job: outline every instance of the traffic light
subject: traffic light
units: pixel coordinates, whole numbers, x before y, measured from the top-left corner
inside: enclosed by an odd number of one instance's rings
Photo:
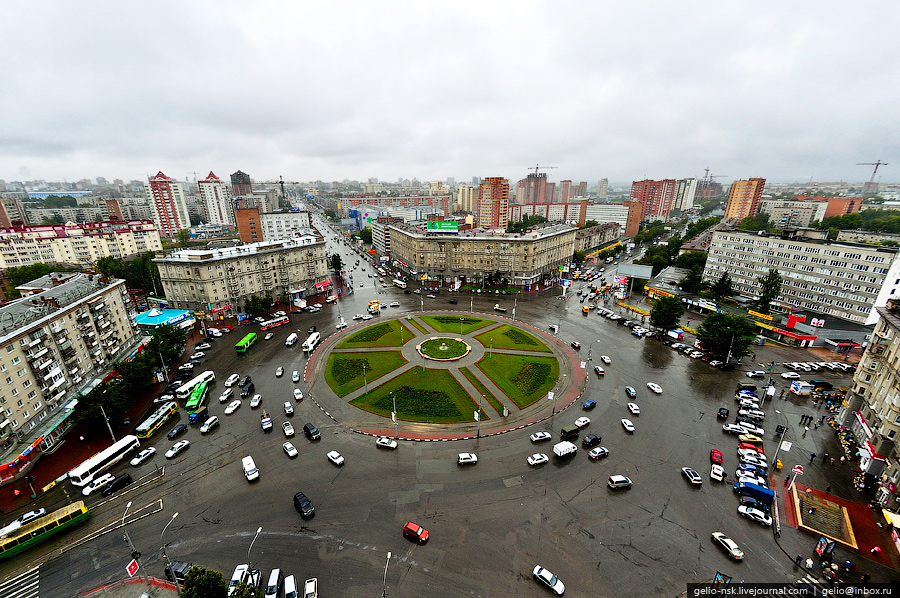
[[[786,429],[784,425],[777,425],[776,428],[776,433],[777,435],[781,435],[785,433]]]
[[[141,556],[141,552],[135,550],[131,552],[131,555],[134,560],[138,560]]]

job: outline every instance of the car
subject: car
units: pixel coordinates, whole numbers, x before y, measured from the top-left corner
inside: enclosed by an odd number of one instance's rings
[[[611,360],[609,356],[605,355],[601,355],[600,358],[603,363],[608,365],[611,364]]]
[[[177,400],[174,394],[167,392],[157,397],[153,402],[156,404],[171,402]]]
[[[740,442],[738,446],[738,450],[751,450],[761,454],[765,454],[763,448],[757,445],[750,443]]]
[[[46,509],[41,508],[24,513],[16,521],[22,525],[24,525],[34,520],[46,515]]]
[[[708,362],[710,366],[714,367],[718,367],[722,365],[724,362],[717,360],[711,360]]]
[[[240,376],[236,373],[232,373],[226,380],[224,384],[227,388],[232,387],[240,381]]]
[[[287,315],[286,312],[282,311],[277,311],[275,312],[274,312],[273,316],[282,317]]]
[[[757,370],[753,371],[748,371],[745,375],[749,378],[763,378],[766,376],[766,372],[761,370]]]
[[[211,345],[205,341],[194,346],[194,350],[197,351],[203,351],[211,349]]]
[[[630,419],[623,419],[622,418],[621,423],[625,430],[630,433],[634,433],[635,429],[635,427],[633,423]]]
[[[187,431],[188,427],[185,423],[181,423],[172,428],[167,435],[168,440],[173,440],[182,434]]]
[[[717,449],[710,449],[710,459],[711,463],[716,464],[722,464],[723,460],[723,456],[721,451]]]
[[[590,419],[587,417],[582,416],[582,417],[577,418],[573,424],[579,428],[583,428],[590,424]]]
[[[747,433],[746,431],[741,425],[728,423],[723,425],[723,432],[731,434],[735,434],[739,435]]]
[[[243,387],[252,382],[252,377],[248,375],[246,375],[240,379],[238,386]]]
[[[451,299],[447,302],[450,304],[458,304],[458,300],[454,299]]]
[[[219,403],[222,404],[226,403],[230,399],[234,396],[234,390],[230,388],[223,390],[218,399]]]
[[[766,468],[768,465],[765,459],[746,454],[739,456],[739,462],[742,464],[747,464],[756,466],[762,468]]]
[[[362,314],[356,314],[351,318],[354,320],[359,320],[363,319],[364,315]]]
[[[293,391],[294,399],[298,401],[302,400],[303,398],[303,394],[301,390],[296,388]]]
[[[389,304],[389,307],[400,307],[400,303],[396,301],[394,301]]]
[[[693,469],[689,467],[685,467],[681,469],[682,473],[693,486],[702,486],[702,476]]]
[[[231,415],[239,409],[241,405],[241,399],[235,399],[228,405],[224,411],[225,415]]]
[[[675,343],[671,345],[671,348],[675,350],[681,350],[688,347],[688,346],[682,343]]]
[[[284,368],[283,367],[279,367],[276,369],[275,376],[279,378],[283,376],[284,372]]]
[[[293,426],[290,422],[286,421],[282,425],[283,432],[286,437],[293,437],[295,433]]]
[[[591,449],[588,453],[588,457],[593,460],[598,460],[605,457],[609,456],[609,451],[606,447],[602,446],[598,446]]]
[[[289,458],[293,458],[297,456],[298,452],[294,445],[288,441],[283,443],[282,447],[284,451]]]
[[[640,407],[635,403],[628,402],[627,406],[630,412],[634,415],[640,415]]]
[[[177,368],[178,370],[179,371],[184,372],[188,372],[188,373],[192,372],[195,366],[191,363],[189,362],[184,364],[183,364]]]
[[[165,458],[170,459],[174,458],[180,453],[189,447],[190,443],[188,440],[181,440],[173,445],[165,454]]]
[[[339,330],[343,330],[343,329],[348,327],[348,325],[346,322],[342,321],[336,325],[336,329]]]
[[[264,340],[269,340],[274,337],[274,332],[270,332],[265,335]]]
[[[589,400],[584,402],[582,406],[584,410],[590,410],[596,407],[596,402],[593,400]]]
[[[403,535],[421,544],[423,544],[427,542],[429,538],[429,532],[423,527],[413,522],[406,522],[402,530]]]
[[[758,436],[751,434],[744,434],[737,437],[740,442],[755,444],[760,445],[763,443],[763,439]]]
[[[647,383],[648,388],[652,391],[657,394],[661,394],[662,393],[662,389],[658,384],[650,382],[651,383]]]
[[[292,382],[297,384],[300,380],[300,376],[299,371],[295,370],[292,373]]]
[[[306,518],[313,516],[315,509],[308,497],[302,492],[296,492],[293,498],[293,503],[296,509],[301,515],[301,517]]]
[[[725,478],[725,470],[721,465],[717,464],[712,464],[710,474],[711,479],[718,481],[723,482]]]
[[[224,333],[229,333],[233,331],[235,327],[228,325],[224,326],[220,326],[219,330]]]
[[[430,293],[426,295],[426,298],[430,298],[433,299],[437,297],[433,294]]]
[[[533,571],[533,575],[534,579],[541,583],[557,595],[563,595],[565,591],[565,586],[562,581],[557,578],[553,573],[537,564]]]
[[[191,360],[196,360],[205,357],[205,353],[201,351],[196,351],[188,358]]]
[[[765,413],[758,409],[740,409],[738,413],[740,416],[747,417],[755,419],[761,419],[765,417]]]
[[[740,463],[737,468],[735,473],[736,477],[748,477],[746,476],[761,477],[767,475],[767,471],[765,467],[746,463]]]
[[[138,466],[151,457],[155,454],[156,450],[154,447],[147,447],[138,453],[129,463],[133,466]]]
[[[741,496],[739,505],[745,506],[756,509],[768,514],[770,509],[769,506],[752,497],[746,496]]]
[[[765,431],[764,429],[754,424],[747,422],[742,422],[738,425],[745,429],[745,433],[761,436],[759,435],[764,435]]]
[[[717,419],[727,420],[730,412],[729,409],[722,407],[724,408],[720,408],[717,412]]]
[[[531,442],[535,443],[539,442],[548,441],[552,439],[552,434],[544,431],[533,433],[530,437]]]
[[[780,374],[781,378],[785,379],[794,380],[798,380],[800,379],[800,375],[796,372],[784,372]]]
[[[334,465],[338,466],[342,466],[344,463],[344,459],[342,455],[337,451],[331,451],[326,454],[329,461],[331,461]]]
[[[376,446],[380,448],[384,448],[392,450],[398,448],[398,443],[396,440],[386,437],[379,437],[376,441]]]
[[[93,480],[82,489],[82,493],[84,496],[88,496],[97,490],[101,489],[114,479],[116,478],[112,473],[106,473]]]
[[[469,464],[473,464],[477,463],[477,456],[473,453],[460,453],[458,456],[458,461],[457,461],[459,465]]]
[[[624,390],[625,390],[626,396],[630,398],[636,398],[636,391],[633,387],[629,386],[626,386]]]
[[[772,526],[772,517],[761,510],[746,506],[739,506],[737,510],[740,515],[764,526]]]
[[[573,349],[580,350],[581,346],[580,342],[574,341],[570,343]]]
[[[718,531],[716,532],[712,532],[711,537],[712,541],[719,545],[719,546],[725,550],[729,557],[738,561],[743,560],[744,554],[737,544],[723,533]]]
[[[257,394],[252,397],[252,398],[250,402],[250,408],[256,408],[260,406],[261,402],[261,394]]]
[[[367,321],[373,319],[373,316],[369,314],[365,314],[363,318],[363,321]]]
[[[612,489],[617,490],[623,488],[627,488],[632,487],[633,483],[628,477],[619,474],[615,474],[608,477],[607,485]]]
[[[243,387],[240,393],[240,397],[249,397],[254,393],[255,389],[255,383],[250,382],[247,386]]]
[[[600,366],[594,366],[594,370],[597,376],[600,377],[605,375],[605,370]]]
[[[591,433],[585,436],[582,440],[582,446],[586,448],[594,447],[600,443],[601,439],[599,435]]]
[[[219,420],[217,416],[212,416],[207,418],[205,422],[201,425],[200,430],[200,434],[206,434],[210,432],[219,425]]]
[[[315,325],[308,327],[307,333],[311,334],[317,331],[317,327]]]

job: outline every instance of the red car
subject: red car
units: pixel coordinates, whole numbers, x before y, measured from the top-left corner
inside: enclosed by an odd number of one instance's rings
[[[753,444],[749,443],[743,443],[743,442],[739,444],[738,449],[748,449],[753,450],[761,454],[765,454],[762,448]]]
[[[710,457],[711,463],[718,464],[722,465],[722,452],[716,449],[711,449],[710,453]]]
[[[219,328],[220,331],[223,332],[230,332],[234,330],[234,327],[232,326],[227,325]]]
[[[403,528],[403,535],[412,539],[421,544],[427,543],[429,536],[429,532],[421,526],[412,522],[407,522]]]

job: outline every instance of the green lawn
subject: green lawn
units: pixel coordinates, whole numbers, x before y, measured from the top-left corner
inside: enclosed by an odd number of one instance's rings
[[[552,352],[549,347],[536,337],[518,328],[508,325],[504,325],[493,330],[481,334],[475,337],[480,343],[486,347],[492,347],[502,349],[510,349],[541,352]]]
[[[421,332],[426,335],[430,334],[430,330],[429,332],[422,324],[417,321],[413,319],[409,319],[408,322],[412,324]]]
[[[520,408],[524,408],[532,404],[544,396],[552,389],[559,376],[559,365],[556,358],[539,356],[524,356],[496,353],[483,357],[476,365]]]
[[[376,347],[389,347],[400,346],[413,338],[413,333],[398,320],[388,320],[374,323],[358,331],[351,332],[348,337],[336,345],[335,349],[350,349]]]
[[[495,397],[468,368],[463,367],[458,369],[476,389],[484,396],[487,401],[494,409],[501,417],[503,413],[503,406]]]
[[[468,350],[466,343],[449,338],[436,338],[424,341],[420,344],[419,349],[421,353],[434,359],[451,359],[458,358],[466,354]],[[441,347],[446,347],[443,351]]]
[[[370,383],[379,377],[407,363],[399,351],[376,351],[374,352],[331,352],[326,364],[325,379],[333,391],[339,396],[344,396],[363,386],[367,379]],[[365,376],[363,369],[365,363]]]
[[[474,331],[484,327],[496,323],[493,320],[468,316],[444,315],[436,316],[422,316],[421,319],[438,332],[443,332],[461,334],[469,334]],[[460,320],[462,317],[462,324]]]
[[[478,406],[447,370],[430,370],[416,367],[393,379],[350,402],[350,404],[369,412],[389,418],[392,410],[392,392],[396,403],[398,418],[405,421],[433,423],[453,423],[474,421],[474,413]]]

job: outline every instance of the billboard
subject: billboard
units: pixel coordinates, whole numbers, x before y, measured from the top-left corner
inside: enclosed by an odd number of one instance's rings
[[[429,221],[427,223],[427,232],[452,233],[458,233],[458,229],[459,225],[458,221]]]

